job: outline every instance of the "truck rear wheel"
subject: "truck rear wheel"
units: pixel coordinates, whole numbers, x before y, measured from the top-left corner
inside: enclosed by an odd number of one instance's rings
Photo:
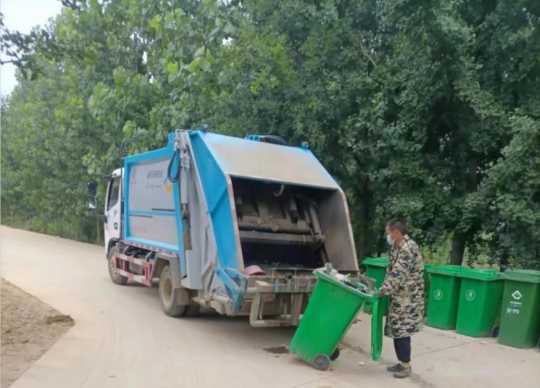
[[[161,272],[159,283],[159,295],[162,308],[166,315],[173,317],[180,317],[187,311],[188,306],[179,304],[178,302],[181,291],[187,293],[187,290],[180,288],[174,288],[170,265],[166,265]]]
[[[108,263],[108,268],[110,277],[113,283],[119,285],[124,285],[128,282],[128,278],[114,271],[114,255],[118,252],[118,248],[115,246],[109,250],[107,257]]]

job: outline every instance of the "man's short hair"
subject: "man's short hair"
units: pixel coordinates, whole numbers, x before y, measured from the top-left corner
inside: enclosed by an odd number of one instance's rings
[[[392,231],[398,230],[400,231],[402,235],[406,235],[408,233],[408,229],[407,222],[403,219],[399,218],[395,218],[391,220],[386,224],[390,229]]]

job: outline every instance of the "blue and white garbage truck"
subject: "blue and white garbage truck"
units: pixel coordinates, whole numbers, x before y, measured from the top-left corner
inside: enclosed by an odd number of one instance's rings
[[[123,285],[132,280],[150,287],[159,278],[159,296],[163,310],[167,315],[177,317],[196,314],[202,306],[224,315],[249,315],[251,325],[257,327],[297,325],[317,281],[312,271],[329,263],[341,273],[357,275],[359,270],[345,195],[337,183],[306,146],[291,147],[277,137],[250,135],[244,139],[210,133],[204,129],[197,131],[177,131],[168,135],[168,145],[164,148],[124,158],[124,167],[114,171],[109,181],[105,205],[105,248],[110,277],[115,284]]]

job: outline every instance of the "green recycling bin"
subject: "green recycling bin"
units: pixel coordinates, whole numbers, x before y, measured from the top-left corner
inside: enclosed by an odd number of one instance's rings
[[[428,271],[430,275],[431,279],[429,290],[427,321],[427,325],[433,327],[443,329],[454,329],[456,325],[457,311],[460,289],[461,279],[457,276],[463,268],[459,266],[442,265],[431,267]]]
[[[375,287],[380,288],[384,281],[389,260],[388,258],[365,258],[362,263],[362,264],[366,266],[366,276],[375,280]],[[381,299],[381,305],[382,313],[386,316],[388,309],[388,304],[389,300],[387,295]],[[366,302],[364,306],[364,312],[368,313],[372,311],[371,304],[370,302]]]
[[[461,279],[461,283],[456,328],[457,333],[473,337],[486,337],[491,335],[501,300],[504,282],[499,271],[486,269],[476,269],[462,268],[458,275]]]
[[[366,266],[366,276],[375,279],[375,287],[380,288],[385,280],[389,259],[387,258],[367,258],[363,260],[362,264]],[[428,264],[424,264],[424,273],[423,277],[424,281],[425,305],[425,312],[427,315],[427,308],[429,285],[429,276],[428,272],[429,268],[433,267],[436,265]],[[381,307],[383,314],[387,315],[388,310],[389,298],[390,297],[386,296],[382,298]],[[368,313],[371,312],[371,304],[367,301],[364,306],[364,312]]]
[[[505,281],[502,304],[500,329],[498,343],[517,348],[530,348],[535,347],[538,343],[540,332],[540,271],[524,270],[508,270],[501,275]]]
[[[429,279],[430,281],[429,274],[429,270],[432,268],[436,267],[436,265],[424,263],[424,272],[423,277],[424,283],[424,287],[426,294],[429,289]]]
[[[335,360],[339,355],[338,345],[347,332],[363,303],[367,301],[372,303],[371,332],[371,355],[373,360],[377,360],[380,356],[382,351],[383,327],[383,315],[379,307],[379,302],[377,298],[350,287],[332,278],[321,270],[314,271],[318,281],[295,334],[289,347],[289,351],[320,370],[328,370],[331,360]]]
[[[423,277],[424,281],[424,316],[428,316],[427,315],[428,304],[429,298],[430,278],[429,271],[432,268],[436,266],[437,265],[429,264],[424,264],[424,273]]]

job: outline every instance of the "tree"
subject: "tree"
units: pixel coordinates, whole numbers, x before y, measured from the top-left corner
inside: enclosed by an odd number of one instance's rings
[[[65,1],[66,9],[53,23],[26,36],[7,31],[3,52],[11,55],[27,78],[2,107],[7,142],[21,130],[26,140],[13,139],[2,158],[5,164],[2,197],[10,214],[33,214],[43,222],[49,208],[70,218],[75,202],[62,203],[49,186],[75,184],[79,190],[87,178],[83,172],[70,173],[72,167],[92,173],[108,172],[121,165],[119,145],[126,138],[137,144],[129,152],[138,152],[163,146],[166,133],[179,128],[193,128],[206,121],[217,131],[238,136],[254,132],[281,135],[294,145],[308,139],[313,151],[342,185],[349,199],[359,257],[382,253],[384,221],[399,215],[409,220],[414,238],[430,249],[450,240],[449,262],[457,264],[489,253],[494,261],[514,261],[529,267],[537,262],[538,199],[537,175],[518,173],[533,166],[519,155],[537,158],[535,142],[539,113],[540,73],[539,4],[529,0],[503,2],[499,0],[447,2],[443,1],[260,0],[248,1],[179,0],[150,2],[139,0]],[[81,161],[47,180],[47,197],[30,189],[37,170],[66,169],[61,154]],[[21,161],[15,156],[28,149],[53,164],[36,166],[36,162]],[[64,139],[47,148],[42,145],[51,135]],[[512,190],[518,184],[519,195]]]
[[[511,118],[513,138],[509,145],[504,148],[502,158],[489,170],[486,182],[483,186],[483,198],[490,198],[489,205],[483,214],[486,220],[484,229],[490,236],[491,254],[499,260],[504,267],[516,263],[526,268],[539,269],[540,242],[540,120],[524,115],[516,116]]]

